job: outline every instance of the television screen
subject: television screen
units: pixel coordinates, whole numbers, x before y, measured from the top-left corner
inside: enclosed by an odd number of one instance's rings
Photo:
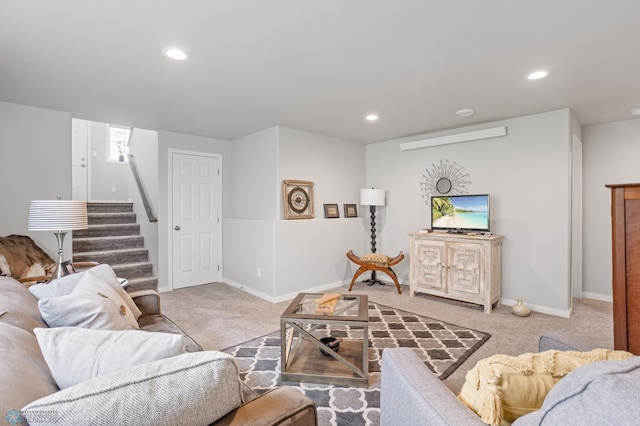
[[[490,202],[488,193],[480,195],[437,196],[431,197],[431,228],[434,230],[443,230],[462,233],[475,231],[482,232],[489,232],[490,228],[490,223],[489,210]]]

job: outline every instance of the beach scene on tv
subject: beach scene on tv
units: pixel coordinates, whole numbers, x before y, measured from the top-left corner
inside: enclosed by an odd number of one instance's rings
[[[489,228],[489,203],[487,194],[478,196],[444,197],[434,197],[432,200],[432,228],[438,228],[480,229],[481,230]]]

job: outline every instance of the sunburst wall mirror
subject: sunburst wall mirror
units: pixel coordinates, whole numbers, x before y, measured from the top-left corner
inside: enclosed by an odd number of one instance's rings
[[[430,168],[426,168],[421,185],[422,196],[428,206],[433,195],[461,195],[468,194],[467,185],[471,183],[470,176],[463,167],[455,162],[445,159],[436,164],[432,164]]]

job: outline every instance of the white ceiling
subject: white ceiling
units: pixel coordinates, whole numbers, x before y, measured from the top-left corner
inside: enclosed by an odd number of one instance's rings
[[[160,129],[232,140],[278,124],[367,144],[454,127],[570,107],[583,125],[634,118],[628,110],[640,106],[640,23],[640,0],[625,0],[231,0],[0,0],[0,100],[72,112],[74,117],[151,129]],[[182,46],[191,56],[186,62],[174,62],[160,54],[167,46]],[[537,68],[550,71],[546,79],[528,82],[526,75]],[[458,118],[455,111],[468,107],[477,111],[472,117]],[[375,123],[366,122],[364,116],[375,111],[381,118]]]

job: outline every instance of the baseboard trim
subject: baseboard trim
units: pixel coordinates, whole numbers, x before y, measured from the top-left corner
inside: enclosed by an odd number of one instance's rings
[[[582,292],[582,298],[590,299],[607,302],[612,303],[612,296],[610,295],[605,295],[594,293],[586,292]]]
[[[294,292],[277,296],[273,296],[245,285],[226,278],[223,278],[222,282],[271,303],[277,303],[293,299],[301,292],[310,293],[318,293],[326,290],[345,285],[347,281],[331,283]]]

